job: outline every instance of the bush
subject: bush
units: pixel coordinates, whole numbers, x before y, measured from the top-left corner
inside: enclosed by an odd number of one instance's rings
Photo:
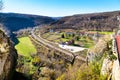
[[[94,62],[89,64],[89,65],[88,67],[85,63],[80,66],[80,67],[77,65],[78,63],[73,66],[69,66],[68,71],[60,76],[60,77],[57,78],[57,80],[106,80],[107,78],[107,76],[101,76],[100,74],[101,70],[102,60],[98,60],[100,61],[96,61]]]
[[[34,66],[38,66],[41,61],[41,59],[39,57],[35,56],[32,61],[32,63]]]

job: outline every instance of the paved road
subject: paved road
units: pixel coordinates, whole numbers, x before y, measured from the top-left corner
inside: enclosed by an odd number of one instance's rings
[[[62,49],[51,44],[50,43],[52,42],[45,40],[47,39],[43,39],[40,35],[39,37],[34,34],[35,27],[31,32],[32,37],[36,39],[38,41],[45,45],[58,51],[63,53],[72,57],[74,57],[74,53],[69,52]],[[78,56],[75,58],[82,60],[82,61],[86,61],[86,59],[82,58],[84,57]]]

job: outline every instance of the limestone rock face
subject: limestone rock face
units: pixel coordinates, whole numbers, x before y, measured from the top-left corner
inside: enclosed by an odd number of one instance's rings
[[[113,61],[110,60],[106,58],[105,60],[104,58],[103,64],[101,70],[101,74],[104,75],[109,75],[111,73],[113,65]]]
[[[112,80],[120,80],[120,68],[119,61],[117,60],[115,61],[114,61],[112,73]]]
[[[7,36],[0,30],[0,80],[11,80],[12,76],[14,72],[15,67],[17,62],[17,54],[12,42],[11,42]]]

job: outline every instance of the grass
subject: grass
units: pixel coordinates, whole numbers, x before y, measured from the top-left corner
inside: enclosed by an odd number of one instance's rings
[[[46,33],[42,35],[42,37],[48,40],[56,42],[57,40],[59,43],[61,36],[60,32],[59,34],[55,33]]]
[[[46,39],[51,40],[55,40],[61,38],[61,36],[57,35],[51,35]]]
[[[23,38],[18,38],[19,42],[15,47],[16,48],[19,55],[28,56],[29,58],[31,54],[35,54],[37,52],[34,45],[32,43],[30,39],[28,38],[30,37],[21,37]]]
[[[93,40],[82,37],[81,37],[79,41],[76,41],[76,42],[78,45],[80,41],[81,42],[84,48],[90,48],[94,46],[94,41]]]
[[[32,55],[30,54],[35,54],[37,52],[35,47],[32,43],[29,37],[20,37],[22,38],[18,38],[19,42],[15,47],[16,48],[19,55],[22,55],[22,57],[17,56],[19,57],[18,60],[19,58],[18,63],[25,63],[23,65],[25,70],[25,68],[28,69],[29,69],[27,73],[26,72],[23,74],[27,74],[27,76],[29,76],[35,72],[38,68],[38,66],[34,66],[32,63],[34,58],[30,56]],[[20,68],[16,69],[18,72],[22,72],[18,69]]]
[[[84,46],[85,48],[89,48],[93,47],[94,44],[91,42],[92,43],[88,42],[90,43],[85,43]]]
[[[101,34],[105,35],[109,34],[113,34],[113,32],[98,32]]]
[[[107,31],[89,31],[92,32],[97,32],[103,35],[108,35],[113,34],[113,32]]]

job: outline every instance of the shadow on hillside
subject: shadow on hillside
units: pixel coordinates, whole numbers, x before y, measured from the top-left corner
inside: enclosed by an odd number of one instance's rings
[[[19,72],[15,72],[13,78],[13,80],[32,80],[30,79],[29,78],[25,76],[25,74]]]
[[[13,34],[10,36],[11,40],[15,43],[13,44],[16,45],[20,42],[19,41],[16,36],[17,35]]]
[[[72,44],[71,46],[82,47],[78,44]]]

